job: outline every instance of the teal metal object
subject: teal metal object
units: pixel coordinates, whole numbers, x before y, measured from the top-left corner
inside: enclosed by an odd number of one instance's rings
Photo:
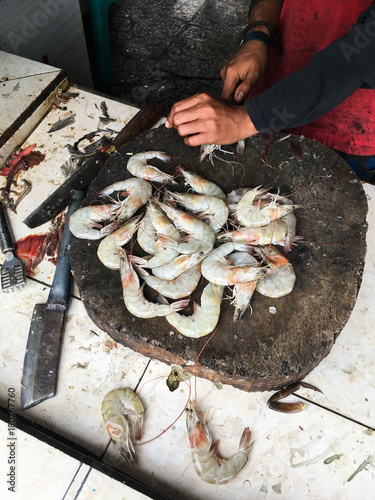
[[[97,77],[99,89],[104,92],[108,92],[111,77],[110,62],[110,43],[109,34],[108,11],[109,6],[118,0],[90,0],[90,7],[92,24],[94,41]]]

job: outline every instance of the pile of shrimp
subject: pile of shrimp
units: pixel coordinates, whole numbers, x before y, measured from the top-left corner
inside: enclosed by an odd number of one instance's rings
[[[231,296],[234,307],[233,321],[239,320],[250,306],[251,299],[255,291],[266,296],[276,298],[292,292],[295,282],[295,274],[292,265],[286,257],[296,239],[296,218],[293,211],[297,208],[292,201],[261,186],[235,189],[227,195],[218,185],[182,166],[177,167],[177,174],[183,176],[185,185],[194,192],[177,192],[172,189],[177,184],[173,175],[163,172],[148,162],[154,158],[171,163],[171,156],[161,151],[149,151],[132,155],[127,162],[127,170],[134,176],[107,186],[97,194],[99,198],[108,197],[112,203],[92,205],[78,209],[70,218],[70,230],[76,237],[93,240],[102,239],[96,252],[101,262],[110,269],[119,270],[123,292],[124,304],[130,313],[140,318],[165,317],[168,323],[184,336],[198,338],[212,333],[218,323],[225,287],[231,287]],[[189,304],[191,295],[203,278],[208,282],[203,289],[199,305],[194,302],[194,313],[189,316],[181,313]],[[157,302],[148,301],[143,294],[145,285],[155,290],[159,296]],[[141,257],[132,253],[134,235],[146,255]],[[276,245],[284,247],[284,252],[277,250]],[[153,188],[159,182],[163,189]],[[141,215],[137,215],[142,207],[146,208]]]

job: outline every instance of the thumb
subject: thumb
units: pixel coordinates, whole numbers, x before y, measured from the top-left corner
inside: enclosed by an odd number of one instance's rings
[[[247,77],[237,88],[234,94],[234,98],[235,102],[239,104],[243,103],[243,102],[252,89],[255,83],[254,79],[250,77]]]

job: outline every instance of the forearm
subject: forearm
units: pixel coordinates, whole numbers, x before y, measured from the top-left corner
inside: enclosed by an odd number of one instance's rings
[[[249,14],[249,24],[258,21],[263,21],[269,24],[275,30],[277,26],[279,19],[284,0],[261,0],[257,2],[251,2],[253,6],[252,5]],[[248,30],[250,32],[254,30],[261,31],[269,35],[269,30],[264,26],[257,26]]]

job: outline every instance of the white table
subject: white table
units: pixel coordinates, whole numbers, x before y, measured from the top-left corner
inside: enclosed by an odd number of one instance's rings
[[[130,468],[110,443],[101,418],[100,405],[105,394],[114,388],[127,387],[138,390],[146,409],[143,441],[159,435],[178,417],[187,402],[189,391],[186,383],[171,394],[165,383],[171,366],[147,358],[115,342],[92,323],[75,290],[68,312],[62,347],[56,396],[24,412],[19,409],[21,375],[25,348],[34,304],[46,302],[54,270],[53,264],[45,261],[39,266],[39,273],[21,290],[1,295],[0,306],[0,405],[7,407],[9,390],[15,388],[16,412],[92,452],[113,468],[120,470],[172,498],[204,499],[309,498],[351,499],[372,497],[375,473],[375,351],[373,303],[375,292],[375,186],[364,185],[369,204],[367,244],[368,248],[363,279],[357,302],[349,320],[327,358],[305,380],[320,388],[324,395],[305,390],[298,391],[307,401],[307,410],[292,416],[271,411],[266,404],[271,393],[249,393],[201,379],[192,382],[193,398],[195,386],[200,407],[207,412],[208,425],[214,439],[221,439],[219,453],[227,457],[236,452],[243,428],[249,426],[253,434],[254,444],[247,464],[237,477],[225,485],[216,486],[205,483],[197,476],[191,461],[184,415],[158,438],[136,449],[138,463]],[[32,192],[20,203],[17,215],[10,213],[10,219],[15,240],[34,232],[47,231],[48,224],[31,231],[22,220],[65,180],[60,167],[69,156],[65,145],[97,127],[102,97],[80,90],[80,96],[67,103],[68,111],[52,110],[21,146],[37,144],[36,149],[46,154],[46,161],[21,175],[33,182]],[[68,498],[118,498],[125,493],[122,485],[16,429],[17,437],[17,498]],[[110,125],[120,129],[138,110],[105,98],[110,115],[118,120]],[[50,124],[74,110],[77,123],[52,134],[46,134]],[[0,471],[7,470],[7,424],[1,423]],[[0,492],[6,487],[3,474],[0,479]],[[143,498],[135,490],[127,498]]]

